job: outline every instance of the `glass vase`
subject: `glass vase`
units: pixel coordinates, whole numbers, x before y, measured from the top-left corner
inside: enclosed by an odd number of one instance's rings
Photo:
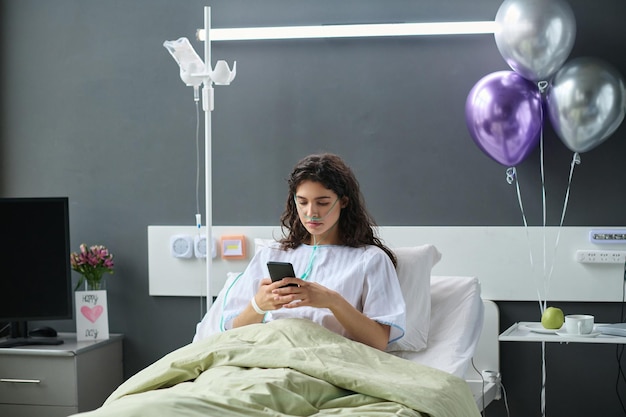
[[[106,288],[105,281],[106,280],[102,279],[98,281],[92,281],[84,280],[83,286],[83,290],[86,291],[90,291],[105,290]]]

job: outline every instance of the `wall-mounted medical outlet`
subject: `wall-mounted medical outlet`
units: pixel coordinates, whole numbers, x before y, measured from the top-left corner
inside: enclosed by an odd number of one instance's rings
[[[590,242],[595,243],[602,243],[615,244],[626,243],[626,229],[592,229],[589,233],[589,238]]]
[[[207,251],[208,247],[207,243],[207,239],[205,235],[194,235],[194,253],[196,258],[207,258]],[[213,241],[211,247],[211,258],[216,258],[217,254],[217,239],[213,236]]]
[[[608,250],[577,250],[576,254],[576,258],[577,262],[582,263],[593,263],[616,264],[626,264],[626,251]]]
[[[206,258],[207,256],[207,241],[206,236],[202,235],[197,235],[195,236],[194,237],[194,253],[196,258]]]
[[[175,234],[170,237],[169,245],[170,247],[170,252],[173,257],[180,258],[191,258],[193,255],[194,248],[194,243],[193,239],[190,235],[182,234]]]

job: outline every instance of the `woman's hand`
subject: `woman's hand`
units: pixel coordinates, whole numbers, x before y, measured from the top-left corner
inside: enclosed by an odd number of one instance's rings
[[[328,308],[332,310],[331,306],[340,298],[342,298],[339,294],[315,282],[310,282],[297,278],[285,278],[274,283],[277,287],[270,290],[275,302],[282,307],[289,308],[293,308],[307,306],[319,308]],[[289,284],[296,284],[292,286],[286,286]]]
[[[259,308],[265,311],[269,311],[279,309],[293,300],[288,297],[282,297],[284,298],[277,297],[276,291],[280,289],[281,286],[286,285],[283,281],[272,282],[270,278],[265,278],[260,281],[259,289],[255,296],[255,300]],[[287,287],[290,288],[297,288],[295,287]]]
[[[253,299],[259,309],[266,312],[282,308],[285,304],[290,302],[292,299],[288,297],[284,298],[277,297],[273,292],[275,290],[285,283],[277,282],[273,283],[270,278],[263,278],[260,282],[259,288]],[[259,323],[263,322],[264,314],[259,312],[252,306],[252,299],[246,307],[233,321],[233,328],[240,327],[250,324]]]
[[[330,310],[339,322],[346,330],[352,339],[384,351],[388,342],[390,331],[390,327],[377,322],[364,315],[348,302],[338,293],[314,282],[305,281],[298,278],[286,278],[272,283],[270,278],[263,278],[260,283],[259,289],[254,299],[258,307],[264,311],[269,311],[284,308],[294,308],[308,306],[318,308],[326,308]],[[253,307],[251,302],[233,322],[233,327],[239,327],[250,324],[263,322],[264,314],[259,314]],[[289,284],[295,284],[298,286],[286,286]]]
[[[305,281],[297,278],[286,278],[273,284],[280,287],[271,290],[276,302],[284,308],[294,308],[308,306],[319,308],[328,308],[350,336],[354,340],[384,351],[388,343],[390,332],[390,326],[379,323],[367,317],[353,306],[338,293],[327,288],[317,283]],[[297,284],[297,287],[293,286],[283,287],[288,284]]]

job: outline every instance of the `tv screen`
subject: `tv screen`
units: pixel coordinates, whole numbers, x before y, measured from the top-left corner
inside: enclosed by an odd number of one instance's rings
[[[11,334],[8,340],[0,341],[0,347],[9,347],[28,344],[46,344],[44,340],[29,338],[27,321],[42,320],[72,319],[73,315],[71,280],[68,197],[41,197],[39,198],[0,198],[0,286],[0,322],[11,322]],[[51,344],[62,343],[57,339],[47,341]]]

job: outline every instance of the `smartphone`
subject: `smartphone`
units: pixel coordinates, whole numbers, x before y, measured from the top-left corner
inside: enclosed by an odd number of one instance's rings
[[[286,277],[295,277],[295,273],[293,267],[291,263],[286,262],[268,261],[267,265],[270,275],[272,282],[280,281],[282,279]],[[286,286],[297,286],[297,284],[289,284]]]

